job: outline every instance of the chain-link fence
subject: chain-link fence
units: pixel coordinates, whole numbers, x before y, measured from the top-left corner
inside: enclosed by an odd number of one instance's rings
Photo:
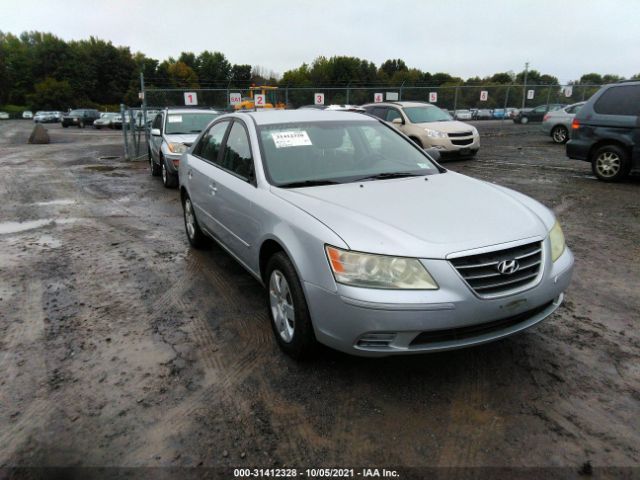
[[[232,97],[239,97],[244,101],[251,99],[256,93],[265,93],[265,103],[282,108],[292,109],[316,103],[316,99],[321,93],[324,105],[339,104],[359,105],[384,101],[418,101],[430,103],[448,111],[455,116],[459,116],[460,110],[469,110],[473,119],[507,119],[512,109],[533,108],[540,105],[570,104],[586,100],[599,89],[602,85],[497,85],[445,85],[437,86],[417,85],[377,86],[348,84],[343,86],[300,86],[288,85],[276,87],[268,87],[262,92],[261,87],[245,88],[151,88],[142,90],[143,103],[138,109],[122,106],[123,132],[126,159],[140,159],[146,157],[150,125],[157,112],[163,108],[189,105],[233,112]]]

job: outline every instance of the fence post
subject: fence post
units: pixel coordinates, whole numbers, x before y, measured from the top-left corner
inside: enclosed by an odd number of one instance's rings
[[[289,102],[289,87],[288,83],[285,87],[285,109],[288,108]]]
[[[459,87],[460,86],[456,85],[454,95],[454,106],[453,110],[454,112],[454,116],[456,115],[457,105],[458,95]]]
[[[546,104],[547,109],[548,111],[549,105],[550,96],[551,90],[551,86],[546,87],[548,88]]]
[[[149,138],[149,133],[147,130],[147,102],[146,98],[144,80],[144,76],[143,72],[140,72],[140,80],[142,96],[143,122],[145,140],[148,144]]]
[[[404,87],[405,81],[403,81],[399,89],[399,96],[398,100],[402,102],[403,85]]]
[[[586,91],[586,86],[583,85],[582,92],[582,101],[586,100],[585,99]]]
[[[350,83],[351,83],[350,81],[347,85],[346,90],[346,103],[347,105],[350,104]]]
[[[124,156],[125,160],[130,160],[129,150],[128,145],[128,141],[126,133],[125,110],[125,105],[121,103],[120,108],[120,112],[122,120],[122,127],[124,147]]]
[[[504,109],[504,114],[502,117],[501,121],[501,125],[503,124],[506,116],[508,106],[508,102],[510,89],[510,85],[508,85],[507,88],[505,96]]]

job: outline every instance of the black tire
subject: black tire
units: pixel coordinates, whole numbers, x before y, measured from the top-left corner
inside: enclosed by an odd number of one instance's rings
[[[520,119],[520,123],[524,125],[529,123],[529,118],[525,116],[524,116]]]
[[[600,180],[607,182],[619,182],[626,178],[631,168],[631,163],[629,159],[628,151],[617,145],[612,144],[603,146],[596,150],[592,156],[591,161],[593,174]]]
[[[176,188],[178,185],[178,176],[169,172],[166,164],[166,160],[160,155],[161,167],[161,173],[163,184],[167,188]]]
[[[565,126],[561,125],[557,125],[552,129],[551,133],[551,137],[554,142],[558,144],[563,144],[567,142],[569,138],[569,131]]]
[[[190,244],[194,249],[201,249],[208,245],[207,238],[200,228],[195,213],[195,209],[194,209],[189,196],[185,193],[182,200],[184,224],[185,224],[185,231]]]
[[[151,176],[152,176],[156,177],[161,175],[161,167],[155,162],[154,162],[150,149],[148,151],[148,156],[149,160],[150,168],[149,168]]]
[[[277,252],[268,260],[266,268],[266,301],[272,328],[276,341],[283,352],[297,360],[312,358],[318,352],[318,345],[315,335],[305,296],[299,278],[291,261],[284,252]],[[286,280],[287,292],[283,301],[293,306],[293,324],[286,319],[288,327],[281,327],[292,331],[290,339],[286,340],[274,316],[274,309],[277,313],[280,303],[275,299],[272,305],[272,280],[279,275]]]

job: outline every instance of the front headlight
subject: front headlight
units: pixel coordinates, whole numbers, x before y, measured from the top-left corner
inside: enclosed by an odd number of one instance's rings
[[[188,147],[185,145],[181,143],[169,143],[168,146],[169,150],[173,153],[183,153],[187,151]]]
[[[447,138],[447,134],[444,132],[439,131],[430,129],[426,128],[424,129],[428,137],[435,138]]]
[[[420,261],[414,258],[394,257],[382,255],[368,254],[343,250],[335,247],[326,246],[326,252],[336,281],[344,284],[361,287],[388,289],[398,289],[429,290],[438,289],[438,285]]]
[[[552,261],[554,262],[561,256],[565,249],[565,239],[560,225],[558,221],[556,221],[552,229],[550,230],[549,235],[551,250]]]

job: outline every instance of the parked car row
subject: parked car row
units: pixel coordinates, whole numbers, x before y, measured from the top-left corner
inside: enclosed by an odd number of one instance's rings
[[[276,341],[283,351],[297,359],[313,354],[319,342],[350,354],[369,356],[418,353],[466,347],[502,338],[537,324],[558,308],[572,276],[573,258],[551,210],[515,191],[450,172],[434,161],[424,149],[425,144],[441,145],[443,149],[478,149],[478,132],[433,105],[416,102],[386,102],[361,106],[367,115],[345,108],[251,111],[223,114],[209,110],[164,109],[153,120],[149,145],[150,175],[161,176],[166,187],[179,187],[187,239],[193,248],[200,248],[212,239],[220,244],[265,287],[265,302]]]

